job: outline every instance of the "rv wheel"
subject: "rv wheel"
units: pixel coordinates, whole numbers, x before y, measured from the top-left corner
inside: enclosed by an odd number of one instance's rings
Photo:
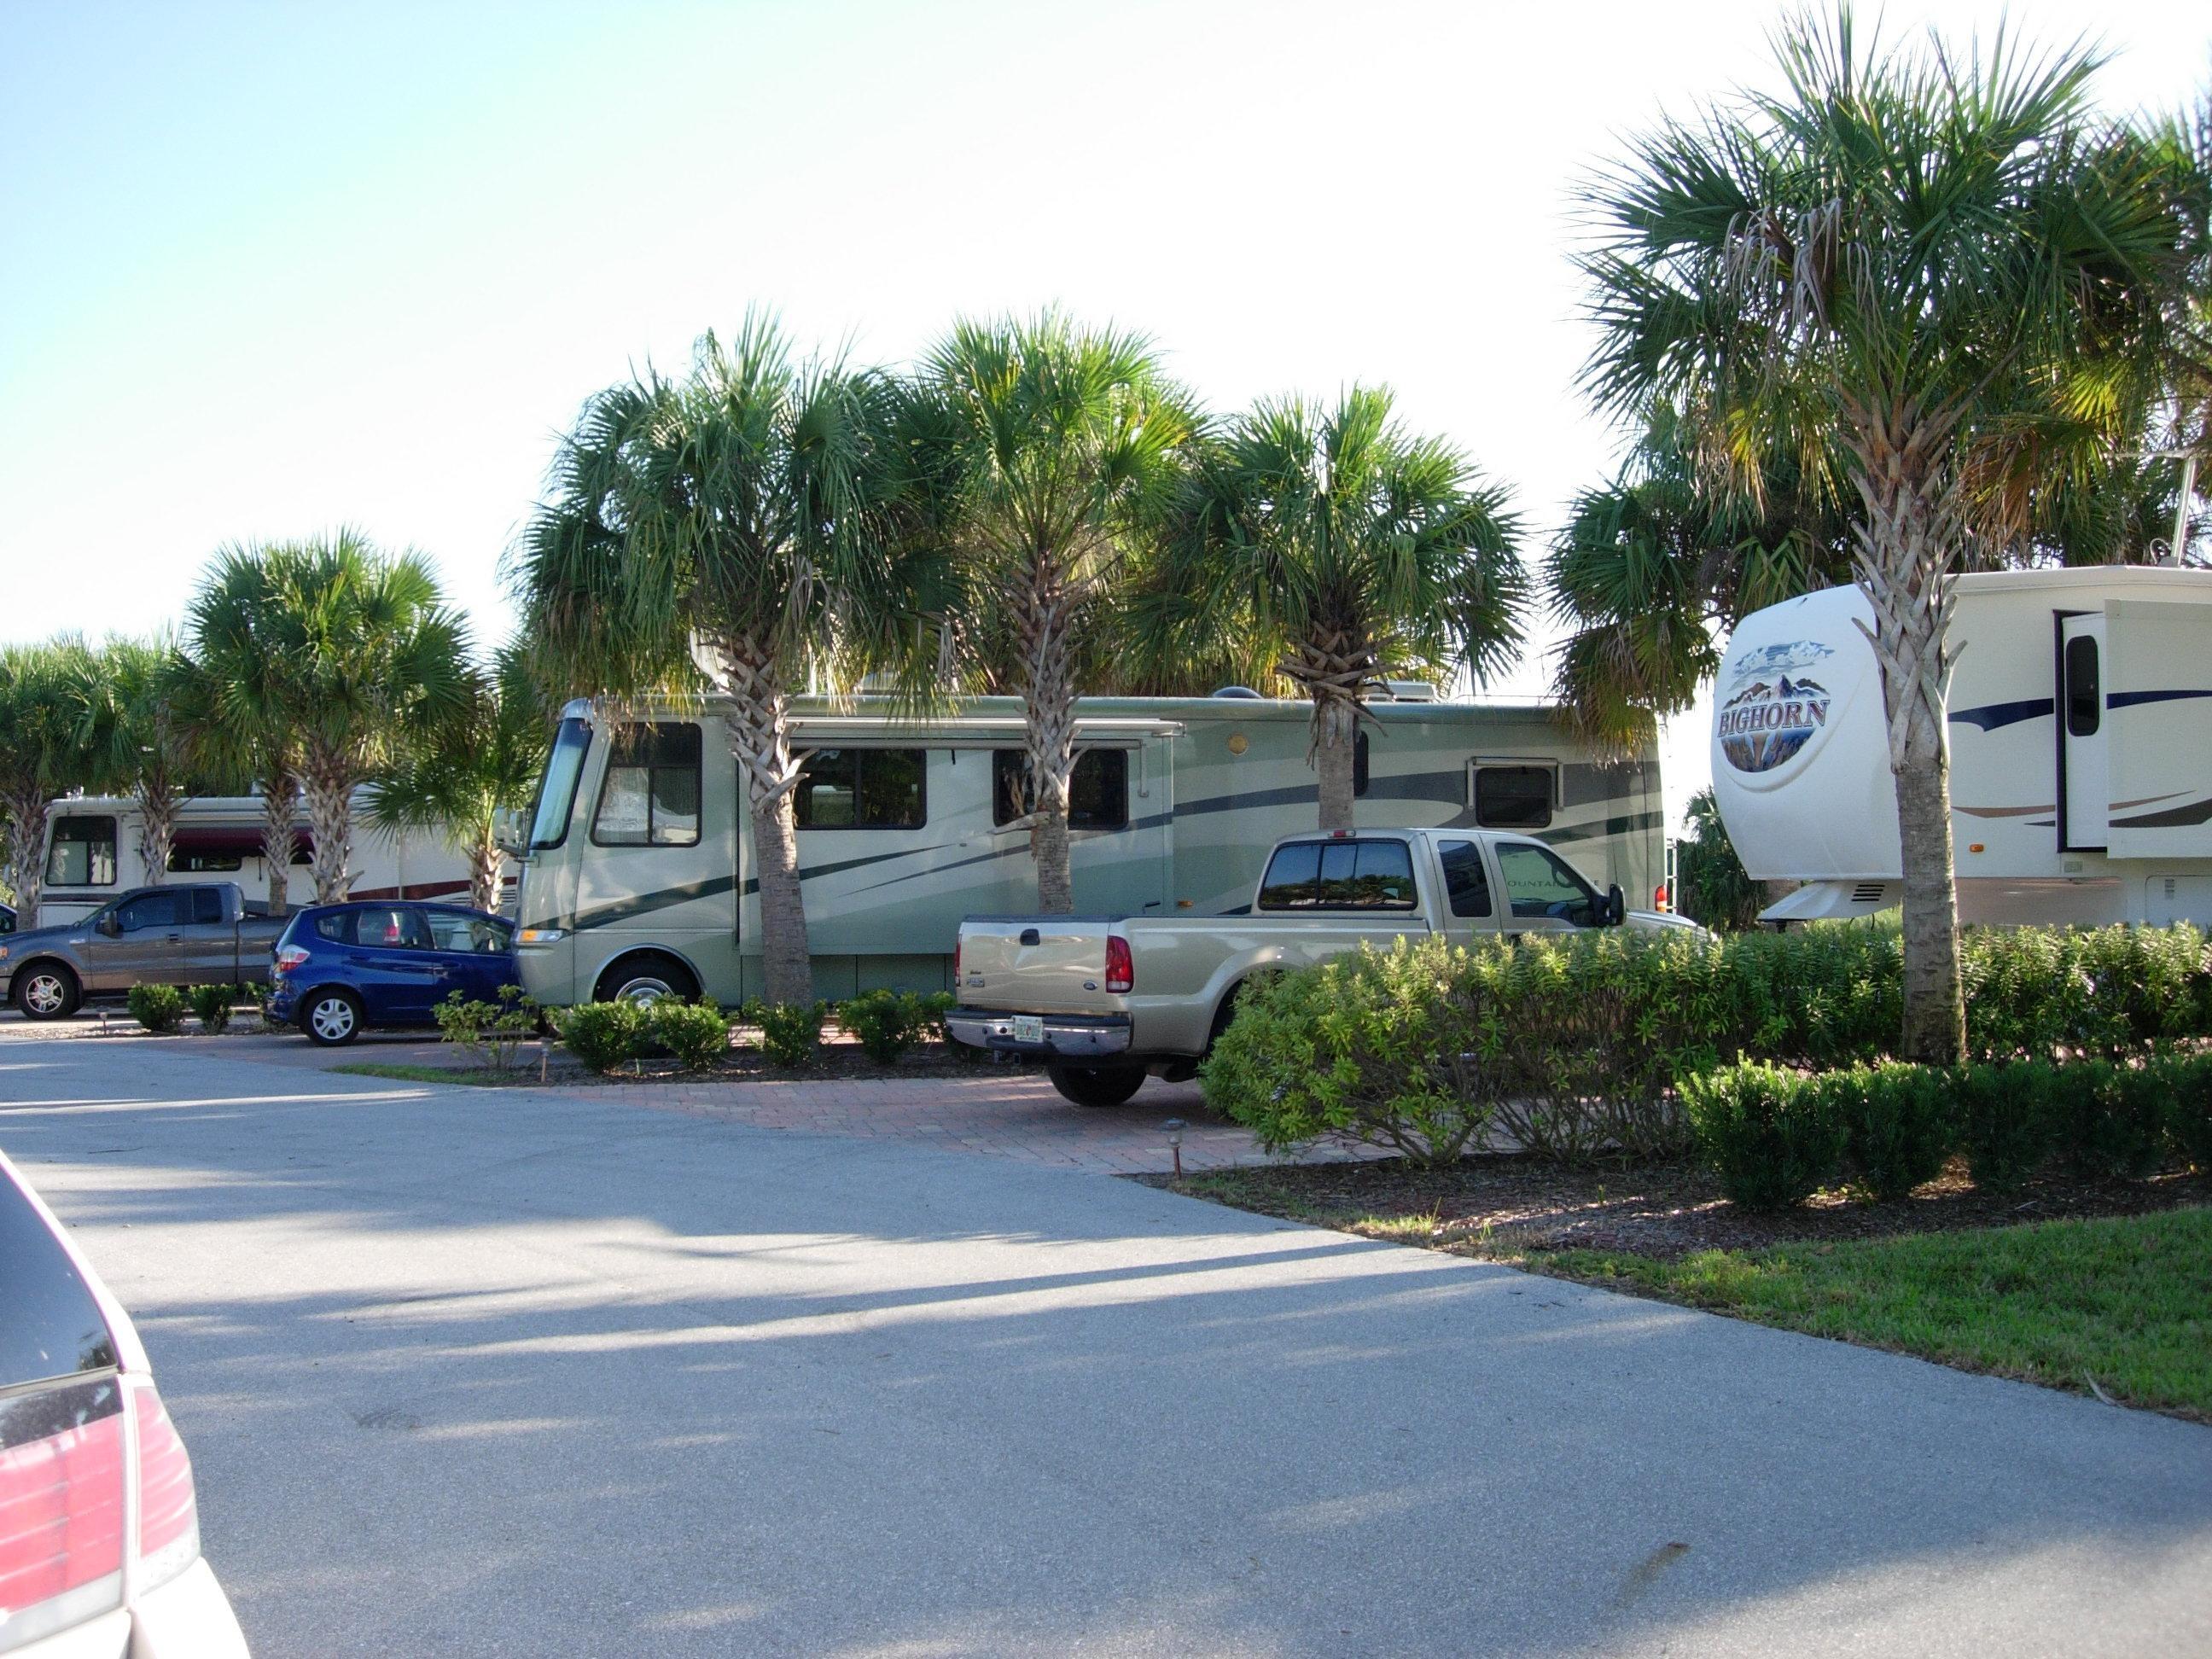
[[[593,999],[600,1002],[629,1001],[647,1004],[665,998],[695,1001],[701,991],[696,977],[679,960],[660,952],[641,952],[619,958],[600,975]]]
[[[1054,1063],[1048,1066],[1048,1074],[1056,1090],[1069,1102],[1088,1108],[1106,1108],[1123,1103],[1133,1096],[1145,1080],[1146,1072],[1138,1066],[1090,1066]]]
[[[19,1009],[28,1018],[38,1021],[61,1018],[75,1012],[80,1003],[80,988],[75,975],[66,967],[52,962],[40,962],[20,973],[16,981],[15,998]]]

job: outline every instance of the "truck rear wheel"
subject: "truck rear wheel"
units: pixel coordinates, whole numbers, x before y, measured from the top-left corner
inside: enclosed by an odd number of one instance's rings
[[[81,1002],[81,987],[74,973],[64,964],[50,960],[33,962],[20,971],[15,980],[15,999],[21,1012],[30,1020],[47,1020],[65,1018],[76,1012]]]
[[[1089,1109],[1116,1106],[1132,1098],[1145,1080],[1146,1073],[1141,1067],[1124,1066],[1079,1066],[1056,1062],[1047,1066],[1048,1074],[1057,1091],[1072,1103]]]

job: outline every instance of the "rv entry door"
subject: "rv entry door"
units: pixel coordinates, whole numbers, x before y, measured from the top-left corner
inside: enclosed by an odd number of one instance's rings
[[[2100,613],[2060,617],[2060,686],[2057,708],[2061,773],[2061,850],[2103,850],[2107,842],[2110,794],[2110,771],[2105,700],[2106,618]]]

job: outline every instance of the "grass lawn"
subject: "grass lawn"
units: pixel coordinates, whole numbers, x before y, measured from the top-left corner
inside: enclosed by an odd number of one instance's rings
[[[1531,1252],[1522,1261],[1531,1268],[1821,1336],[1840,1339],[2212,1422],[2212,1209],[2180,1209],[2157,1214],[2053,1222],[1840,1243],[1786,1244],[1753,1251],[1705,1250],[1668,1261],[1618,1251]]]
[[[336,1065],[325,1068],[333,1073],[429,1084],[455,1084],[478,1086],[508,1086],[538,1083],[535,1066],[500,1073],[487,1067],[450,1067],[392,1062],[357,1062]]]

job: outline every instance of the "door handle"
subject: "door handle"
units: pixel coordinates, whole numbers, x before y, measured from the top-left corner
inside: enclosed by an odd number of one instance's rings
[[[181,942],[182,934],[175,933],[165,935],[165,942],[174,943]]]

